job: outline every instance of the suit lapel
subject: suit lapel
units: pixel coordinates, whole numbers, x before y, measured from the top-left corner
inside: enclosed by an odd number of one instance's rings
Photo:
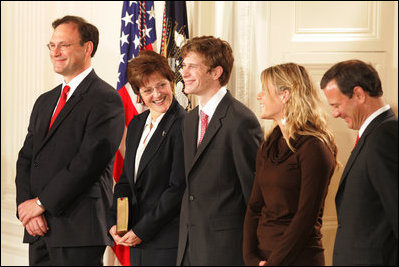
[[[58,98],[60,97],[62,85],[59,85],[51,91],[47,100],[44,105],[43,110],[40,114],[42,114],[42,118],[40,118],[40,121],[38,129],[38,139],[36,140],[44,141],[48,133],[48,129],[53,112],[57,103]]]
[[[136,120],[134,122],[135,126],[128,131],[129,144],[126,148],[125,157],[125,161],[124,166],[126,166],[126,175],[130,184],[132,190],[135,192],[134,174],[135,166],[135,160],[138,146],[141,138],[141,134],[143,131],[145,125],[146,119],[149,113],[149,109],[137,116]],[[136,196],[136,194],[133,195]]]
[[[393,109],[391,109],[384,112],[375,118],[368,126],[359,140],[355,148],[353,149],[343,172],[342,177],[339,184],[338,191],[338,193],[340,189],[346,179],[348,174],[354,163],[356,159],[360,153],[364,145],[368,135],[373,132],[376,127],[382,123],[382,122],[390,117],[395,116],[392,110]]]
[[[149,162],[153,159],[155,154],[159,149],[161,145],[167,137],[169,130],[173,123],[176,119],[178,104],[174,97],[171,106],[162,119],[159,124],[146,147],[140,160],[137,176],[136,183],[140,180],[143,170],[148,166]]]
[[[38,151],[42,148],[53,135],[63,120],[70,114],[73,109],[84,97],[91,84],[94,79],[98,78],[93,69],[89,74],[80,84],[70,98],[65,104],[65,105],[58,115],[49,131],[48,130],[49,125],[50,121],[55,105],[50,110],[51,115],[49,116],[49,120],[47,125],[42,125],[41,131],[48,132],[46,136],[42,142],[40,147]],[[57,98],[55,102],[59,99]],[[59,98],[59,93],[58,96]]]
[[[187,152],[188,156],[189,159],[193,160],[197,151],[198,128],[199,119],[198,112],[198,111],[198,106],[191,111],[191,112],[186,115],[186,124],[184,128],[184,132],[185,140],[184,145]],[[187,166],[193,166],[191,165],[193,164],[189,165]]]
[[[82,99],[82,95],[75,95],[75,94],[70,97],[70,98],[65,104],[65,105],[60,112],[56,118],[51,128],[50,129],[46,138],[50,138],[52,135],[57,129],[62,122],[68,115],[72,111],[74,106],[79,103]]]
[[[223,124],[223,118],[226,116],[228,108],[231,102],[232,98],[232,97],[229,91],[228,91],[221,101],[217,107],[213,116],[209,124],[202,141],[199,147],[198,148],[193,161],[192,166],[194,166],[196,162],[204,152],[215,136]],[[197,126],[198,124],[198,110],[197,112]],[[193,139],[197,141],[197,138]],[[196,128],[198,129],[198,125]],[[197,132],[196,137],[198,134]],[[196,141],[195,144],[197,143]]]

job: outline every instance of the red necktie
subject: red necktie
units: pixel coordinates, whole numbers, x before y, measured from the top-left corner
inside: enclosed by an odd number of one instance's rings
[[[198,147],[201,143],[207,128],[208,120],[208,115],[207,115],[203,112],[202,111],[200,112],[201,126],[200,138],[199,140]]]
[[[355,146],[354,146],[355,148],[359,139],[359,134],[358,134],[355,142]]]
[[[69,93],[70,88],[67,84],[66,86],[64,86],[61,96],[55,111],[53,115],[50,124],[49,129],[49,131],[53,123],[63,107],[64,107],[67,97],[68,91]]]

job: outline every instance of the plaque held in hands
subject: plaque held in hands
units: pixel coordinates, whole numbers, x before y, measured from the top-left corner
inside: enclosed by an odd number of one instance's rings
[[[117,219],[116,230],[118,235],[122,237],[123,235],[127,233],[128,229],[129,208],[128,204],[128,198],[126,197],[122,197],[117,199]]]

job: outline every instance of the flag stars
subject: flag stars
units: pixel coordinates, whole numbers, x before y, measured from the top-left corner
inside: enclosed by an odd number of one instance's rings
[[[151,9],[152,10],[145,12],[149,14],[149,20],[150,20],[154,18],[155,18],[154,4],[153,6],[152,4]]]
[[[120,63],[124,64],[125,63],[124,59],[125,55],[125,53],[124,53],[120,55]]]
[[[125,43],[129,44],[128,38],[129,34],[125,34],[122,30],[122,35],[120,39],[121,41],[121,46],[125,45],[123,44]]]
[[[150,37],[150,31],[153,29],[151,28],[147,28],[145,25],[145,33],[147,37]]]
[[[125,22],[125,26],[126,26],[130,23],[134,24],[133,23],[132,20],[133,14],[129,15],[130,14],[126,13],[125,17],[121,18],[123,19],[121,20]]]
[[[137,49],[140,43],[140,41],[137,35],[135,35],[135,38],[133,42],[135,46],[135,49]]]

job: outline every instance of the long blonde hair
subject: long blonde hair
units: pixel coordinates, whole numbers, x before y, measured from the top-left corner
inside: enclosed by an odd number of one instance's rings
[[[290,96],[284,107],[283,114],[285,118],[285,125],[283,130],[288,138],[287,143],[291,150],[295,151],[290,142],[291,138],[295,140],[295,135],[309,135],[314,136],[320,140],[328,146],[334,155],[337,162],[337,147],[333,135],[327,126],[326,114],[322,109],[320,104],[321,100],[318,91],[314,86],[305,68],[295,63],[287,63],[270,67],[264,70],[261,74],[262,90],[269,90],[267,85],[269,81],[275,88],[276,94],[280,94],[287,89],[290,93]]]

